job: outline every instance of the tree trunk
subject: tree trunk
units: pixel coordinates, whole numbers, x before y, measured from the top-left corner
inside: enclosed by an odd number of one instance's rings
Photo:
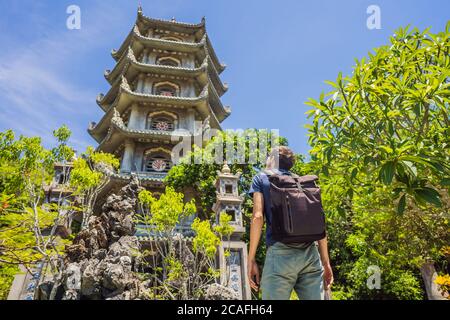
[[[437,274],[433,262],[427,262],[422,265],[420,269],[425,286],[426,291],[428,299],[429,300],[443,300],[445,299],[439,291],[438,286],[435,282],[435,281]]]

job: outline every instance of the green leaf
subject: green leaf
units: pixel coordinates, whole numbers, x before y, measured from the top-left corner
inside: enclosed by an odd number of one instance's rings
[[[448,186],[446,187],[450,186],[450,178],[446,177],[448,178],[443,178],[441,181],[441,185],[444,186]]]
[[[335,88],[339,88],[339,87],[336,83],[332,81],[326,80],[325,83]]]
[[[383,150],[387,153],[389,154],[393,153],[393,149],[391,147],[385,146],[379,146],[379,148]]]
[[[401,215],[404,213],[406,205],[406,194],[403,194],[399,201],[397,211],[398,214]]]
[[[439,194],[435,189],[427,187],[421,187],[423,188],[418,188],[414,190],[414,195],[415,193],[416,198],[420,203],[424,203],[424,202],[433,204],[438,207],[442,207],[442,203]]]
[[[401,164],[405,170],[406,174],[411,178],[409,179],[413,181],[417,179],[417,169],[413,164],[412,162],[408,161],[399,161],[399,164]]]
[[[354,168],[351,173],[351,176],[350,181],[353,181],[356,176],[357,176],[358,172],[358,168]]]
[[[433,169],[439,172],[449,171],[448,170],[448,165],[444,163],[442,163],[436,160],[431,160],[431,159],[420,156],[404,156],[400,157],[401,160],[405,160],[424,165],[429,168]]]
[[[392,182],[395,172],[396,166],[396,162],[394,161],[387,161],[382,167],[380,171],[379,178],[380,181],[386,185],[390,185]]]

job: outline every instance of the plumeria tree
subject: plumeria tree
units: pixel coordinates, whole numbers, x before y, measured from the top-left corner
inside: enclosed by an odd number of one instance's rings
[[[390,40],[390,44],[375,49],[367,58],[356,62],[352,75],[345,77],[340,73],[335,82],[327,81],[333,91],[321,95],[318,100],[310,99],[307,104],[315,107],[306,113],[313,119],[309,126],[312,166],[320,174],[326,209],[337,228],[331,227],[331,245],[336,247],[332,253],[340,264],[342,279],[353,281],[356,296],[369,297],[380,296],[380,291],[366,290],[365,271],[372,263],[383,268],[386,282],[392,285],[385,285],[381,291],[385,296],[401,298],[421,298],[420,285],[414,273],[420,268],[429,297],[436,296],[430,280],[434,270],[433,263],[440,259],[440,249],[449,242],[448,227],[450,167],[450,123],[449,119],[450,85],[449,81],[450,71],[450,22],[445,31],[436,34],[411,28],[399,29]],[[400,292],[402,287],[416,288],[408,292]]]

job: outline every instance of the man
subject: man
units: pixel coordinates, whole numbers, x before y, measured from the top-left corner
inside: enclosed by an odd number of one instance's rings
[[[254,206],[250,234],[250,240],[248,262],[248,276],[251,287],[255,290],[259,290],[260,284],[260,273],[255,258],[265,219],[266,225],[266,243],[267,247],[266,258],[261,283],[262,296],[263,300],[289,300],[294,289],[301,300],[324,300],[324,289],[329,290],[333,281],[333,274],[329,259],[327,241],[327,237],[317,242],[307,243],[285,244],[273,241],[271,227],[272,219],[269,178],[267,173],[290,174],[289,170],[295,165],[295,155],[288,147],[280,147],[274,149],[267,160],[266,171],[255,176],[249,193],[253,198]]]

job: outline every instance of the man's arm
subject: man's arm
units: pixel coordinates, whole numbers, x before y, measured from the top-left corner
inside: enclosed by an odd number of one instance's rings
[[[259,192],[255,192],[253,195],[253,213],[251,222],[250,233],[250,239],[248,261],[248,276],[250,283],[251,287],[255,290],[259,290],[260,276],[259,268],[255,258],[261,235],[264,222],[263,214],[264,202],[263,194]]]
[[[322,264],[324,268],[324,275],[325,289],[328,290],[330,289],[332,284],[334,280],[333,278],[333,274],[329,258],[328,250],[327,237],[323,239],[318,241],[319,247],[319,251],[321,259]]]

